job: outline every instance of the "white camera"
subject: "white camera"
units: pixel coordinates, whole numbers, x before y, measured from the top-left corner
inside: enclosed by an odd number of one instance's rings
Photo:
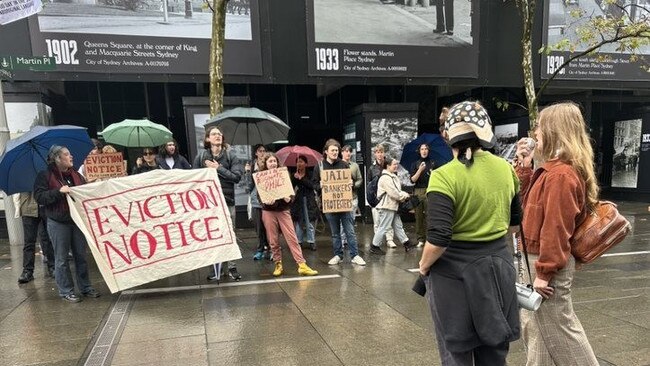
[[[534,290],[531,285],[524,285],[516,282],[516,290],[518,302],[521,307],[527,310],[531,311],[535,311],[539,308],[541,304],[543,299],[541,295]]]

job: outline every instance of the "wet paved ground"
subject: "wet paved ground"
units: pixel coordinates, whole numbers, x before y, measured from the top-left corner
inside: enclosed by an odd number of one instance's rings
[[[353,266],[348,261],[338,266],[326,265],[332,254],[329,239],[322,234],[318,238],[318,252],[305,251],[307,262],[321,273],[317,278],[299,279],[285,250],[285,275],[276,281],[271,275],[271,262],[252,262],[254,239],[250,231],[242,230],[237,233],[247,245],[239,265],[244,281],[237,283],[208,284],[205,280],[207,269],[170,278],[120,294],[110,295],[94,265],[91,278],[104,295],[98,299],[87,299],[75,305],[58,299],[53,280],[43,278],[43,268],[38,267],[33,282],[19,286],[16,281],[21,271],[21,249],[0,242],[0,365],[379,365],[439,365],[429,312],[425,301],[410,290],[416,275],[408,270],[417,266],[421,250],[405,254],[402,248],[391,249],[385,257],[365,255],[368,265],[364,267]],[[650,225],[647,204],[627,203],[619,206],[633,224],[633,234],[603,258],[579,271],[576,277],[574,294],[575,308],[602,365],[650,365]],[[524,365],[525,353],[519,340],[511,346],[509,365]],[[364,252],[368,249],[373,227],[359,223],[357,227]],[[406,228],[413,233],[412,223]]]

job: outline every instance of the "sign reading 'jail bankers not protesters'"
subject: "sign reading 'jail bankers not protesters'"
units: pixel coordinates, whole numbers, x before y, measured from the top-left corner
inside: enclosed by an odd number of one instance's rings
[[[324,213],[351,212],[353,208],[352,203],[352,181],[350,169],[335,169],[331,170],[322,170],[320,173],[321,177],[322,199],[322,209]]]
[[[68,197],[68,202],[73,220],[85,235],[94,258],[105,281],[112,293],[212,264],[241,258],[230,216],[215,169],[180,170],[156,170],[143,174],[73,187]]]

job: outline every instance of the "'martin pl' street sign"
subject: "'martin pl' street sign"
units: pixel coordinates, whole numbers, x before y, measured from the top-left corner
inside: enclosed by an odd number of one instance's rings
[[[56,65],[54,57],[37,56],[35,57],[9,56],[0,56],[0,69],[15,70],[47,71],[52,71],[56,69]]]

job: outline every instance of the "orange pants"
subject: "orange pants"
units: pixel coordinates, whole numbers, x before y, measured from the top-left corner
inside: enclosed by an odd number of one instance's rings
[[[282,260],[281,248],[279,242],[279,235],[281,230],[294,259],[298,264],[305,263],[301,248],[298,242],[293,223],[289,210],[277,211],[262,210],[262,220],[266,229],[267,239],[271,249],[274,262],[277,262]]]

